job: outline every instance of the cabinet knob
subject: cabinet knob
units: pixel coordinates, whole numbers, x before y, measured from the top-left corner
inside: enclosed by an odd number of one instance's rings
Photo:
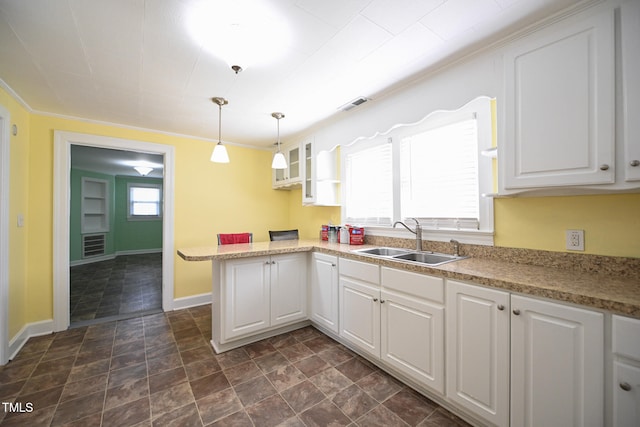
[[[332,267],[336,267],[336,264],[334,263],[331,264]]]
[[[373,301],[376,302],[378,301],[378,298],[373,298]]]
[[[521,313],[519,309],[514,309],[513,312],[514,315],[520,315],[520,313]]]
[[[505,308],[505,306],[501,304],[500,303],[497,307],[497,308],[499,311],[503,311]]]
[[[635,167],[639,166],[640,164],[640,160],[633,160],[631,161],[630,162],[630,166]]]
[[[626,382],[621,382],[619,385],[622,390],[626,391],[630,391],[631,389],[632,388],[630,384]]]
[[[603,164],[601,165],[600,166],[600,170],[605,171],[609,169],[609,165],[607,164]]]

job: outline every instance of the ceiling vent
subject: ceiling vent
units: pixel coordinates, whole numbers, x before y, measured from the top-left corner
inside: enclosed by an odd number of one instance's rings
[[[363,97],[359,97],[339,107],[338,109],[342,111],[348,111],[370,100],[369,98]]]

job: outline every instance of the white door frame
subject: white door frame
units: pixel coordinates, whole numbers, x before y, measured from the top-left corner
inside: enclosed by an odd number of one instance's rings
[[[9,318],[8,314],[9,308],[9,226],[9,195],[10,187],[9,183],[10,177],[9,171],[10,165],[10,112],[0,104],[0,365],[5,365],[8,361],[8,349],[9,333],[8,328]]]
[[[66,330],[70,324],[69,295],[69,277],[70,257],[69,253],[70,217],[70,190],[71,146],[76,145],[150,153],[164,156],[163,213],[162,281],[162,307],[164,311],[173,310],[174,302],[174,166],[175,150],[173,146],[161,144],[64,131],[54,131],[54,164],[53,251],[54,331]]]

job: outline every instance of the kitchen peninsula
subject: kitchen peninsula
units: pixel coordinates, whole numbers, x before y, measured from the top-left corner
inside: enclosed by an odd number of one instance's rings
[[[311,240],[267,242],[179,250],[178,255],[187,261],[212,261],[212,345],[218,353],[310,324],[440,404],[483,425],[521,425],[520,418],[533,409],[543,411],[536,416],[578,417],[595,420],[612,417],[608,405],[624,405],[631,396],[627,390],[640,354],[626,344],[640,342],[640,259],[620,258],[504,248],[462,245],[461,253],[470,257],[435,266],[359,253],[361,249],[380,247],[413,247],[414,240],[375,238],[358,247]],[[451,248],[446,243],[425,241],[423,247],[442,253]],[[530,395],[537,397],[535,408],[530,408]],[[555,407],[555,402],[573,402],[569,406]],[[632,408],[623,412],[633,414]]]

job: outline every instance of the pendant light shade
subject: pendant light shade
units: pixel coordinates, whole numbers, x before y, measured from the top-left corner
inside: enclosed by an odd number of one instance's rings
[[[211,100],[219,106],[219,140],[214,149],[211,156],[210,161],[217,163],[229,163],[229,157],[226,148],[222,143],[221,138],[221,114],[222,106],[228,104],[228,102],[226,99],[219,97],[215,97]]]
[[[278,112],[274,112],[271,116],[277,119],[277,151],[273,157],[272,166],[273,169],[287,169],[287,163],[284,155],[280,149],[280,136],[279,123],[280,119],[285,117],[283,113]]]

